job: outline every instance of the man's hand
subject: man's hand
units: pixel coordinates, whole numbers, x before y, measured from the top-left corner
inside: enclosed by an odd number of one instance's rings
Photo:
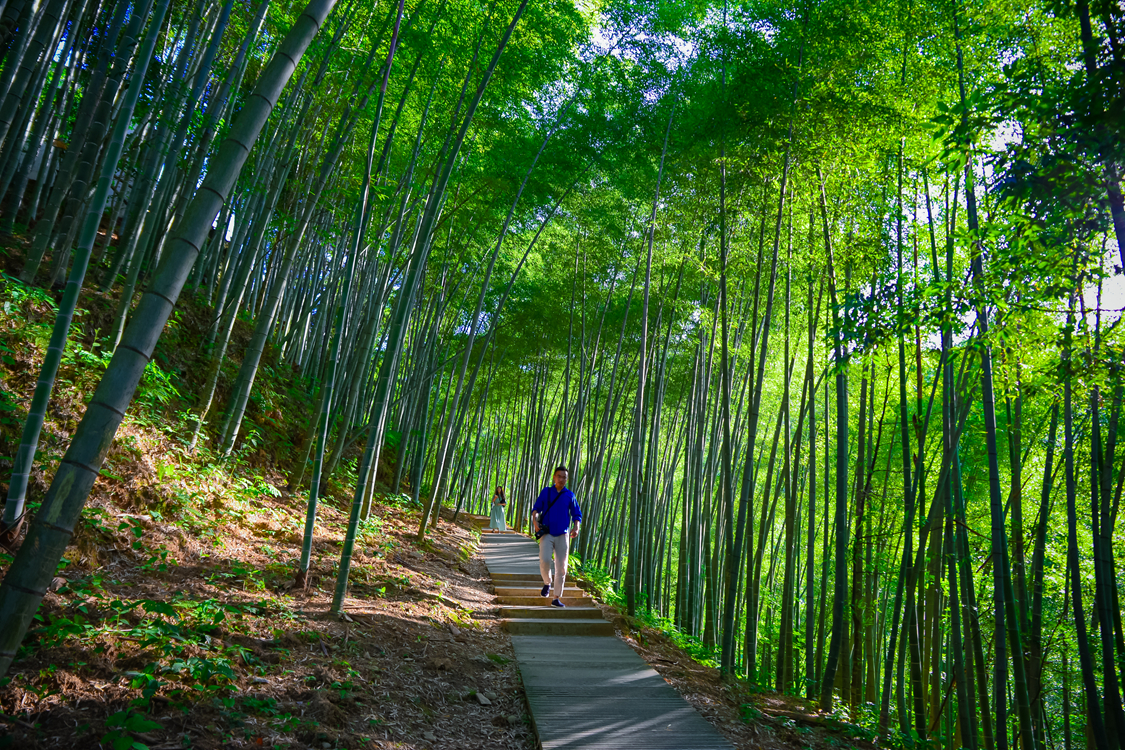
[[[579,530],[577,526],[573,528],[572,528],[569,535],[572,539],[577,537],[578,533]]]

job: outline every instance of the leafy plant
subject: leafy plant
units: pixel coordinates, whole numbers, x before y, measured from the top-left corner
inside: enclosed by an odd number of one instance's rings
[[[228,682],[233,682],[236,678],[229,659],[222,656],[198,657],[191,657],[174,659],[165,671],[169,672],[187,675],[198,684],[194,685],[197,689],[215,689]]]
[[[165,545],[161,544],[160,548],[154,553],[140,566],[141,570],[152,572],[167,572],[168,568],[168,559],[169,551]]]
[[[19,429],[22,424],[22,420],[20,416],[21,410],[7,390],[0,389],[0,428]],[[0,358],[6,363],[15,363],[10,355],[11,350],[0,344]]]
[[[179,398],[180,394],[174,384],[172,375],[159,367],[155,361],[150,361],[146,367],[135,397],[137,401],[151,410],[168,405],[174,399]]]
[[[369,544],[376,540],[381,535],[384,523],[382,518],[373,514],[369,518],[361,520],[357,528],[357,541],[365,545]]]
[[[110,731],[103,735],[101,742],[108,745],[115,750],[148,750],[149,746],[136,739],[133,735],[151,732],[163,728],[160,724],[129,708],[112,714],[106,721],[106,726]]]
[[[228,581],[242,581],[244,590],[262,591],[266,590],[266,583],[260,570],[253,567],[244,565],[238,562],[233,562],[229,570],[218,570],[208,575],[206,579],[211,584]]]
[[[570,559],[574,562],[574,570],[590,585],[595,596],[606,603],[616,606],[621,606],[624,602],[623,594],[617,590],[618,581],[612,578],[607,570],[598,566],[590,560],[583,561],[573,554]]]
[[[135,539],[131,545],[132,549],[140,551],[143,547],[141,540],[145,533],[144,523],[138,519],[129,517],[119,523],[117,529],[120,531],[130,531]]]

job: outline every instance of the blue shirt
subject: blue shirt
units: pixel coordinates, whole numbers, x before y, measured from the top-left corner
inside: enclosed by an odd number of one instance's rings
[[[549,534],[555,536],[567,533],[572,519],[577,522],[582,520],[581,509],[572,491],[565,487],[560,494],[553,485],[549,485],[540,492],[533,507],[533,512],[539,512],[539,524],[546,527]]]

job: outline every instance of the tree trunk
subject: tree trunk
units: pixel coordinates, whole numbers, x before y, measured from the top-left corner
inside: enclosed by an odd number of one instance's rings
[[[192,202],[175,237],[176,252],[166,254],[150,289],[144,297],[92,398],[25,541],[0,586],[0,675],[6,673],[69,541],[87,497],[159,337],[205,237],[244,164],[251,148],[299,61],[334,4],[334,0],[312,0],[279,45],[278,51],[263,71],[251,99],[243,107],[219,153],[219,157]]]

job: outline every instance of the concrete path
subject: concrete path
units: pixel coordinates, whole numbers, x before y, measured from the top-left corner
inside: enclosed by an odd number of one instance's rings
[[[566,609],[551,608],[539,594],[542,583],[539,573],[537,543],[520,533],[491,534],[486,531],[481,536],[483,557],[492,577],[505,626],[511,636],[536,733],[544,750],[566,749],[571,750],[732,750],[732,746],[625,643],[614,636],[614,629],[586,593],[568,581],[563,598]]]

